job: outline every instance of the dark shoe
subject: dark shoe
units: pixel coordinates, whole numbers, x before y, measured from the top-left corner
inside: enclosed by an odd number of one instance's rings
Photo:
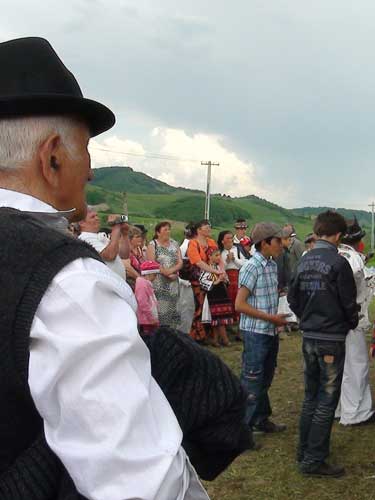
[[[300,469],[301,473],[308,476],[317,477],[333,477],[335,478],[343,476],[345,473],[344,467],[337,465],[331,465],[324,462],[312,468],[301,465]]]
[[[226,340],[222,340],[221,343],[222,346],[225,347],[229,347],[231,346],[231,342],[227,339]]]
[[[256,433],[277,433],[285,431],[287,428],[287,426],[283,424],[276,424],[268,419],[258,424],[253,426],[253,432]]]
[[[216,348],[220,348],[221,347],[219,343],[220,342],[212,341],[209,345],[212,347]]]

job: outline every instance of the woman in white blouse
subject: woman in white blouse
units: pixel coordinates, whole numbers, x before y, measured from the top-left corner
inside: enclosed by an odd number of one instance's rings
[[[238,289],[238,281],[239,271],[243,265],[247,260],[240,250],[238,246],[233,243],[233,233],[230,231],[223,231],[219,233],[218,240],[218,245],[221,252],[221,257],[225,267],[225,270],[228,276],[229,281],[228,288],[228,294],[233,306],[234,311],[235,301]],[[235,312],[235,321],[238,321],[238,316]]]

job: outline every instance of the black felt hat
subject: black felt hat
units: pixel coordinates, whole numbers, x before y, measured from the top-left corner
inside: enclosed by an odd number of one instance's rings
[[[95,136],[111,128],[115,122],[115,116],[107,107],[95,101],[84,98],[78,83],[73,75],[65,66],[48,41],[42,38],[34,37],[28,37],[0,43],[0,118],[35,115],[70,114],[79,116],[88,124],[91,136]]]
[[[349,242],[358,241],[362,239],[366,234],[366,233],[360,226],[356,217],[354,217],[354,219],[350,221],[347,221],[347,232],[343,238],[344,243],[345,242]]]

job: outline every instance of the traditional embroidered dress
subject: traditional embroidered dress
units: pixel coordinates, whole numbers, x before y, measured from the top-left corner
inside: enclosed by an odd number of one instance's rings
[[[227,285],[222,282],[212,286],[212,288],[207,293],[207,297],[211,315],[211,319],[210,323],[212,327],[223,325],[230,325],[234,323],[234,312],[232,304],[227,291]],[[211,280],[214,281],[216,277],[211,273]],[[212,267],[219,269],[219,266],[213,265]]]
[[[204,341],[207,337],[207,333],[201,322],[202,310],[205,297],[205,293],[201,288],[197,277],[191,280],[192,289],[194,294],[195,306],[195,310],[190,335],[195,341]],[[216,242],[208,237],[206,246],[201,245],[196,239],[190,241],[187,252],[188,257],[192,266],[196,266],[197,262],[202,261],[208,263],[207,249],[212,248],[217,248]]]
[[[227,292],[230,300],[232,304],[234,321],[235,319],[236,323],[239,319],[239,314],[234,312],[236,298],[238,290],[238,283],[239,271],[243,265],[248,261],[243,254],[239,250],[238,246],[235,245],[229,250],[224,249],[221,253],[221,258],[225,266],[225,270],[227,274],[229,281],[227,288]],[[228,254],[232,253],[234,256],[234,260],[227,261]]]

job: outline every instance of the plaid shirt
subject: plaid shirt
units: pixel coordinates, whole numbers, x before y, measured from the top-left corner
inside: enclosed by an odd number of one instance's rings
[[[252,258],[244,264],[239,273],[239,287],[244,286],[251,292],[246,303],[257,309],[270,314],[276,314],[278,309],[278,303],[279,299],[278,292],[278,287],[277,264],[271,259],[266,259],[260,252],[256,252]],[[276,327],[273,323],[252,317],[245,314],[241,313],[240,320],[240,329],[260,334],[275,335],[275,331]]]

